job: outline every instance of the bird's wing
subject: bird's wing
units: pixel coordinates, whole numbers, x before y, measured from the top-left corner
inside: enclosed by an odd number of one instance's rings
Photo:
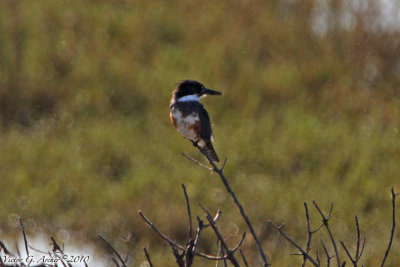
[[[200,103],[198,111],[200,118],[200,136],[206,143],[210,143],[212,134],[212,131],[211,124],[209,116],[207,112],[201,104]]]

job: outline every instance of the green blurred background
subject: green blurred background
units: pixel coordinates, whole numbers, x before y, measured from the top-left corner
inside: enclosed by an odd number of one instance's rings
[[[146,245],[156,266],[174,266],[174,259],[168,247],[145,225],[136,212],[140,209],[164,232],[183,243],[187,229],[186,210],[180,183],[187,184],[194,214],[204,215],[195,203],[200,202],[213,211],[223,209],[220,227],[234,244],[246,228],[236,208],[217,177],[182,157],[181,151],[204,161],[190,143],[182,138],[169,123],[168,109],[170,95],[177,81],[188,78],[199,80],[210,88],[225,92],[222,97],[209,97],[203,100],[213,123],[217,152],[221,158],[229,158],[225,172],[252,221],[274,266],[293,266],[301,263],[301,258],[288,255],[295,252],[267,223],[268,218],[277,223],[285,222],[287,231],[303,244],[306,236],[303,201],[309,202],[313,228],[320,224],[320,217],[311,206],[311,200],[316,200],[325,211],[334,202],[332,228],[338,238],[351,246],[355,240],[354,214],[358,214],[362,231],[367,240],[363,264],[375,267],[382,259],[389,236],[391,221],[390,187],[400,190],[400,147],[399,128],[400,61],[399,8],[395,1],[383,8],[380,1],[249,0],[213,1],[17,1],[5,0],[0,2],[0,191],[0,227],[2,235],[15,233],[15,219],[22,216],[29,234],[42,231],[68,242],[62,232],[98,244],[97,234],[101,233],[122,250],[131,249],[135,267],[145,260],[141,247]],[[200,250],[215,254],[217,249],[212,233],[204,234]],[[260,262],[249,235],[243,249],[255,266]],[[400,263],[400,246],[396,238],[387,267]],[[215,266],[202,259],[196,259],[197,266]],[[322,231],[313,244],[319,249],[319,239],[327,239]]]

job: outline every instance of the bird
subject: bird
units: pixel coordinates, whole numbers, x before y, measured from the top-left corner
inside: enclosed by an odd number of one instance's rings
[[[194,146],[199,147],[202,152],[210,159],[215,162],[219,162],[219,159],[213,147],[212,142],[214,138],[212,130],[210,118],[207,112],[199,100],[206,95],[222,95],[222,93],[205,87],[202,83],[194,80],[187,79],[178,83],[173,91],[169,108],[170,112],[170,118],[173,125],[181,135],[192,142]]]

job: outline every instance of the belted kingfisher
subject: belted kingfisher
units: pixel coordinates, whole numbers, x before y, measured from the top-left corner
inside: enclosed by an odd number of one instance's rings
[[[212,131],[210,119],[207,112],[199,101],[199,99],[207,94],[212,95],[220,95],[223,93],[206,88],[204,85],[197,81],[191,80],[182,80],[176,87],[172,94],[170,105],[170,116],[172,123],[179,133],[191,141],[192,141],[193,145],[198,146],[202,151],[208,155],[210,159],[216,162],[220,161],[212,145],[211,140],[214,141],[214,137]]]

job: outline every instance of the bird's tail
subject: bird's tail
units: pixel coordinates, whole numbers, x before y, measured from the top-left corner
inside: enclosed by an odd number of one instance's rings
[[[219,159],[213,147],[211,142],[207,143],[206,144],[206,145],[202,147],[201,148],[202,152],[206,154],[212,161],[219,162]]]

